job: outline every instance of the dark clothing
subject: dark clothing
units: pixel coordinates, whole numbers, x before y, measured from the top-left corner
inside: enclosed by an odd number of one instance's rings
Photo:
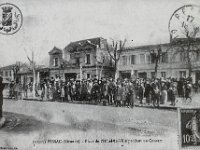
[[[139,93],[138,97],[139,95],[140,104],[142,104],[143,96],[144,90],[142,86],[140,86],[138,90],[138,95]]]
[[[81,93],[80,98],[82,101],[86,101],[87,100],[87,96],[88,92],[87,85],[86,83],[82,83],[81,86],[80,91],[81,89],[80,95]]]
[[[145,88],[145,92],[144,95],[146,98],[146,103],[148,103],[149,105],[150,101],[150,94],[151,88],[150,84],[146,84]]]
[[[3,90],[5,85],[1,82],[0,83],[0,118],[2,118],[2,113],[3,99]]]
[[[3,105],[3,90],[5,85],[2,83],[0,83],[0,105]]]
[[[99,93],[100,95],[99,89],[99,85],[96,83],[95,83],[92,88],[91,93],[92,99],[95,100],[96,103],[99,99]]]

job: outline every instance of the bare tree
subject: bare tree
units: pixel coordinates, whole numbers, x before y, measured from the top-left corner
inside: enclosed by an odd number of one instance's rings
[[[200,32],[200,26],[199,13],[200,8],[196,6],[192,5],[188,5],[180,8],[175,11],[171,17],[170,20],[169,24],[170,38],[172,53],[173,56],[180,55],[182,56],[182,61],[185,62],[187,68],[189,72],[188,76],[191,77],[192,70],[192,66],[194,61],[194,57],[198,56],[200,52],[200,49],[197,42],[197,39]],[[197,11],[197,13],[193,13]]]
[[[115,80],[116,80],[118,76],[117,75],[117,65],[120,58],[122,52],[124,48],[126,41],[126,39],[123,40],[125,41],[119,40],[121,41],[116,41],[112,40],[112,45],[110,46],[107,42],[106,47],[106,48],[110,57],[114,62],[114,70]]]
[[[155,73],[154,78],[157,78],[157,74],[159,62],[161,57],[162,57],[162,52],[161,45],[158,45],[157,52],[153,50],[150,52],[151,54],[152,63],[153,61],[155,64]]]
[[[178,39],[173,39],[171,42],[171,47],[173,51],[172,54],[173,56],[180,55],[181,55],[182,59],[183,63],[184,61],[189,72],[188,76],[191,77],[192,69],[193,62],[192,64],[192,62],[194,58],[200,54],[200,48],[198,44],[197,43],[196,36],[199,31],[199,27],[196,27],[190,28],[186,25],[185,24],[181,30],[184,33],[185,37],[184,39],[176,38]]]
[[[98,78],[101,79],[102,75],[103,68],[105,60],[105,56],[102,54],[99,56],[94,56],[95,61],[96,60],[98,67],[100,67],[100,72]],[[100,57],[99,59],[97,58]]]
[[[34,60],[34,51],[32,50],[32,55],[30,60],[30,57],[27,55],[27,52],[26,54],[32,68],[31,68],[33,72],[33,98],[35,98],[36,71],[35,73],[36,65]],[[26,52],[26,51],[25,52]]]
[[[17,83],[18,78],[17,77],[18,73],[20,69],[20,63],[17,63],[16,61],[15,65],[12,66],[13,76],[14,81]]]

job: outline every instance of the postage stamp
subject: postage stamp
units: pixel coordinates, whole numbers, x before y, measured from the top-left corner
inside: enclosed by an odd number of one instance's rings
[[[187,148],[185,147],[196,148],[200,148],[200,108],[182,108],[180,109],[179,110],[179,143],[181,148]]]
[[[10,35],[16,33],[21,28],[23,21],[23,16],[21,11],[16,5],[8,3],[3,3],[5,4],[0,4],[0,32],[1,34]]]

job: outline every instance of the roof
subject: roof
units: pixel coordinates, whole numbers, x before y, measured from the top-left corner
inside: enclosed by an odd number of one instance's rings
[[[23,68],[29,66],[26,63],[18,62],[14,64],[11,64],[11,65],[5,66],[0,68],[0,70],[12,70],[13,69],[13,66],[19,65],[20,66],[20,68]],[[17,64],[17,63],[19,63]]]
[[[148,49],[157,48],[159,46],[164,47],[166,46],[177,45],[186,43],[186,41],[188,39],[184,38],[178,38],[176,39],[175,39],[170,43],[157,44],[151,45],[134,46],[132,47],[125,47],[124,50],[133,50],[144,49]],[[194,39],[190,39],[190,42],[193,44],[199,44],[200,42],[200,38],[196,38]]]
[[[163,46],[167,46],[171,44],[169,43],[163,43],[165,44],[160,44],[150,45],[137,46],[129,47],[125,47],[124,50],[128,50],[139,49],[146,49],[144,48],[148,49],[158,47],[160,45],[162,47]]]
[[[98,38],[93,38],[82,40],[69,43],[65,48],[66,49],[68,47],[72,47],[73,50],[76,50],[78,48],[76,47],[81,47],[86,45],[87,44],[88,45],[89,44],[95,47],[98,45],[99,47],[100,45],[101,40],[107,40],[101,37],[96,37]]]
[[[55,45],[54,47],[50,52],[49,50],[49,54],[62,54],[63,53],[61,49],[56,47]]]
[[[12,67],[16,64],[12,64],[12,65],[5,66],[0,68],[0,70],[12,70]]]
[[[95,45],[100,45],[100,41],[103,40],[107,40],[101,37],[96,37],[98,38],[93,38],[81,40],[79,41],[72,42],[69,44],[75,43],[79,44],[77,43],[83,43],[87,41],[89,41],[91,43]]]

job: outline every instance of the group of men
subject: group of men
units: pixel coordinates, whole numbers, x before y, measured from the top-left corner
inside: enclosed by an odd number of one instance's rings
[[[53,77],[49,80],[45,80],[40,84],[35,84],[35,96],[39,97],[43,100],[58,101],[66,102],[81,101],[93,102],[96,104],[101,103],[110,105],[121,106],[133,107],[136,100],[139,100],[139,103],[142,104],[144,103],[151,104],[155,107],[159,107],[160,104],[165,104],[169,101],[174,106],[176,102],[176,96],[190,98],[191,91],[192,87],[191,85],[191,81],[181,79],[177,80],[169,78],[165,80],[161,79],[146,79],[138,78],[134,80],[124,79],[119,79],[115,81],[113,78],[104,78],[99,80],[94,78],[95,79],[87,79],[79,80],[71,79],[64,81],[59,78],[53,78]],[[33,83],[26,84],[25,86],[14,86],[12,82],[10,86],[10,91],[13,91],[14,87],[18,87],[17,90],[22,96],[22,90],[27,98],[28,89],[31,93],[33,89]]]
[[[139,78],[134,80],[122,79],[118,79],[116,82],[114,79],[110,78],[98,80],[99,79],[93,79],[73,80],[75,79],[66,80],[65,82],[58,78],[58,79],[51,78],[49,81],[45,80],[41,85],[41,91],[42,89],[41,95],[42,99],[46,99],[54,101],[61,101],[65,102],[72,101],[86,101],[95,102],[96,104],[101,103],[108,103],[108,105],[123,106],[134,107],[134,102],[138,99],[141,104],[146,103],[155,106],[159,107],[160,104],[164,104],[171,101],[171,105],[175,105],[177,93],[180,93],[180,88],[179,81],[172,79],[163,80],[161,79],[143,79]],[[183,92],[185,97],[190,97],[192,87],[190,81],[185,80],[181,88]]]

